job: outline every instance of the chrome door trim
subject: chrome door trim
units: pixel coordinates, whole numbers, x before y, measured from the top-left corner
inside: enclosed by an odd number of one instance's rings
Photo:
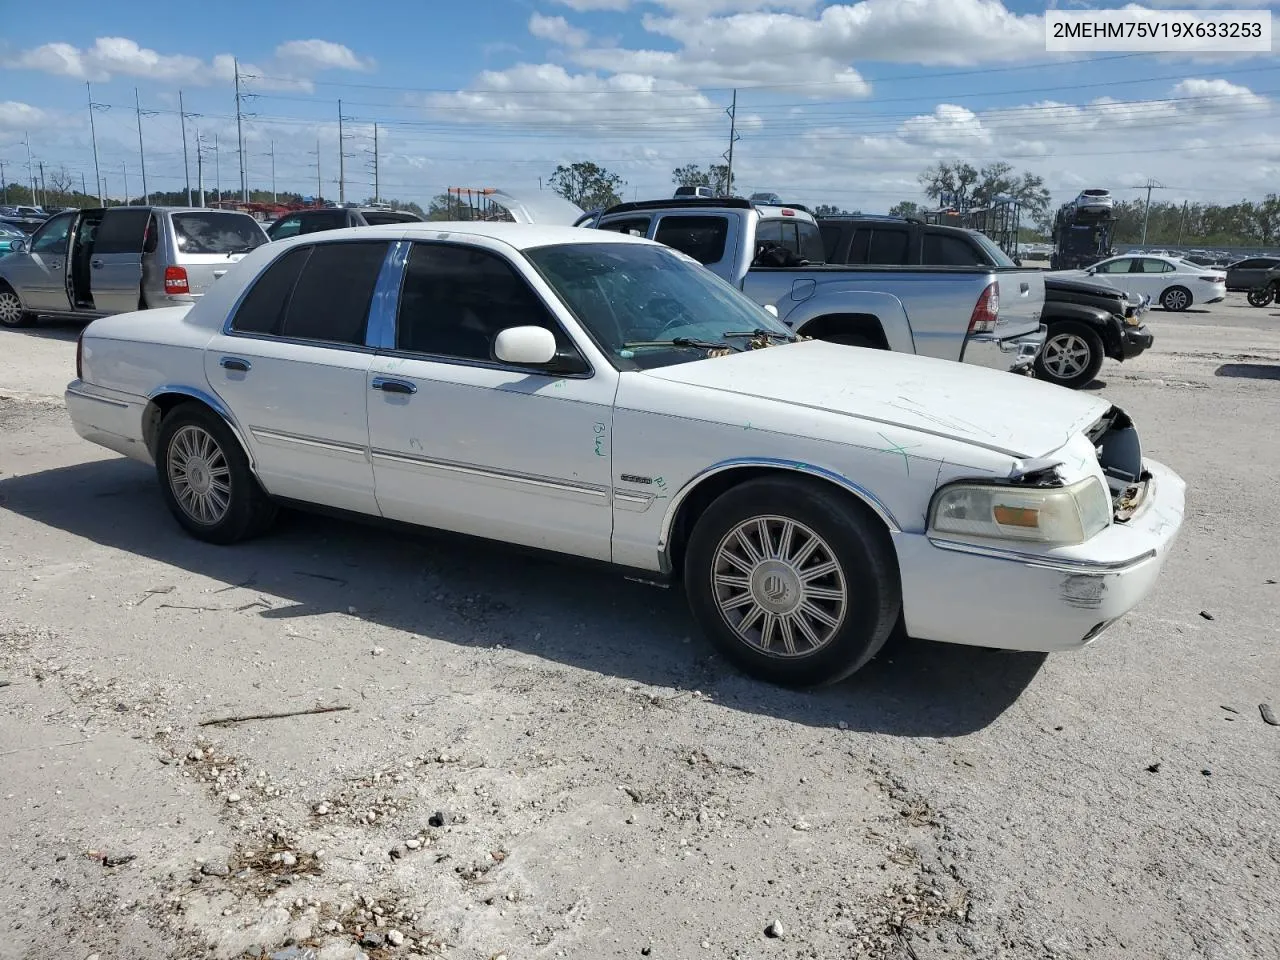
[[[410,455],[395,451],[374,448],[370,450],[372,461],[437,471],[480,479],[499,481],[583,498],[592,503],[608,504],[610,489],[602,486],[576,483],[556,478],[496,470],[457,462]]]

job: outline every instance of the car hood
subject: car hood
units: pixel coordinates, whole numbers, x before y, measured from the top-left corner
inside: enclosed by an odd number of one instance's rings
[[[810,340],[648,370],[645,375],[671,382],[785,403],[957,440],[1022,459],[1046,457],[1103,416],[1110,407],[1108,401],[1014,374],[994,371],[951,361]]]
[[[1059,273],[1045,275],[1044,280],[1046,290],[1054,291],[1073,292],[1110,298],[1124,298],[1124,293],[1116,288],[1099,282],[1087,277],[1082,273],[1080,277],[1070,276],[1065,276]]]

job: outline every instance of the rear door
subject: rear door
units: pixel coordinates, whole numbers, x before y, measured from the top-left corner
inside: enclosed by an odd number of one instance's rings
[[[97,231],[90,257],[90,287],[95,311],[106,313],[122,313],[139,309],[142,293],[142,260],[147,224],[151,214],[150,208],[140,207],[108,208]]]
[[[195,297],[202,296],[215,281],[250,251],[270,241],[256,220],[247,214],[228,211],[197,210],[174,212],[168,216],[172,237],[170,249],[174,265],[185,270],[190,294]]]

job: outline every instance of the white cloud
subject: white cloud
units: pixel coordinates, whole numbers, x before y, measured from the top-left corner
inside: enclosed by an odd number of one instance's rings
[[[12,69],[25,69],[92,82],[106,82],[117,76],[133,77],[168,83],[202,86],[230,80],[234,72],[234,55],[227,53],[217,54],[209,61],[183,54],[162,54],[124,37],[98,37],[90,47],[80,48],[61,42],[48,43],[0,59],[0,66]],[[275,59],[261,66],[240,61],[241,76],[252,75],[261,89],[313,90],[307,74],[324,69],[362,70],[372,69],[372,61],[362,60],[347,47],[321,40],[288,41],[277,47]]]
[[[573,27],[561,16],[546,16],[536,12],[531,15],[528,25],[529,32],[534,36],[563,46],[577,48],[584,46],[590,40],[590,34],[585,30]]]
[[[26,103],[14,101],[0,101],[0,129],[17,131],[43,125],[50,117],[50,113]]]
[[[374,61],[360,58],[349,48],[344,45],[319,39],[289,41],[278,46],[275,51],[275,56],[279,61],[296,65],[301,68],[310,68],[318,70],[337,69],[352,71],[368,71],[375,67]]]

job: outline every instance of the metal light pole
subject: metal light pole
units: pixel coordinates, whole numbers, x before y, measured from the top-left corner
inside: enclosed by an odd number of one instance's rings
[[[206,201],[203,177],[203,147],[199,132],[198,125],[195,131],[195,137],[197,145],[197,162],[199,205],[202,208],[206,206]]]
[[[0,160],[0,186],[3,190],[3,199],[1,202],[8,206],[8,183],[4,175],[4,168],[6,161]]]
[[[379,173],[378,127],[378,123],[374,122],[374,149],[373,153],[374,165],[373,169],[374,175],[374,196],[375,202],[380,202]]]
[[[240,84],[240,77],[238,69],[238,60],[234,60],[235,92],[236,114],[240,171],[241,201],[247,203],[249,198],[246,175],[244,144],[242,128],[242,98]]]
[[[338,99],[338,137],[339,171],[339,205],[345,205],[345,185],[343,131],[342,100]]]
[[[182,133],[184,164],[184,175],[187,205],[192,206],[192,193],[189,166],[185,121],[186,117],[183,102],[183,94],[179,89],[180,118]]]
[[[142,113],[139,99],[138,88],[135,87],[135,104],[138,133],[140,156],[140,164],[142,181],[143,197],[143,206],[149,206],[149,193],[147,185],[145,167],[145,154],[143,146],[143,140],[141,123]]]
[[[29,141],[29,133],[24,131],[24,138],[23,143],[26,148],[27,154],[28,180],[28,187],[30,188],[33,202],[34,204],[36,190],[35,189],[35,181],[31,151]]]
[[[124,199],[123,203],[127,206],[130,198],[128,189],[127,170],[127,166],[122,160],[122,172],[124,184]]]
[[[86,88],[88,92],[88,100],[91,131],[91,138],[95,167],[95,174],[100,204],[105,206],[105,189],[100,171],[98,153],[96,143],[96,133],[93,114],[94,110],[90,83],[86,82]]]
[[[218,136],[215,132],[214,137],[215,167],[215,185],[218,202],[220,204],[222,200],[221,194],[220,177],[220,150],[218,142]]]

